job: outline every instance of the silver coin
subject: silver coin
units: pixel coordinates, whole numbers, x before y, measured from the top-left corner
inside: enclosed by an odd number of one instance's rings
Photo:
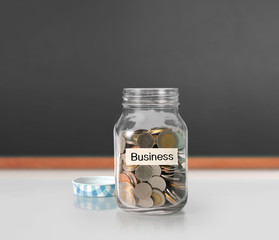
[[[159,189],[160,191],[164,191],[166,187],[166,182],[162,177],[158,176],[155,176],[151,178],[148,181],[148,182],[152,187],[153,188]]]
[[[144,199],[140,199],[138,202],[138,204],[140,207],[149,208],[153,207],[154,201],[153,203],[153,199],[149,197],[149,198]]]
[[[166,198],[168,201],[169,202],[172,204],[176,204],[179,203],[179,202],[181,199],[175,192],[168,189],[166,189],[165,194]]]
[[[177,170],[170,170],[162,169],[162,174],[175,174],[173,173]]]
[[[120,138],[120,153],[123,153],[125,150],[126,142],[124,137],[122,135]]]
[[[130,189],[132,193],[133,192],[134,194],[134,187],[131,183],[125,182],[120,182],[119,184],[119,188],[120,190],[126,188],[126,189]]]
[[[136,169],[137,165],[126,165],[124,162],[122,166],[125,171],[134,171]]]
[[[148,165],[141,165],[137,167],[135,171],[136,178],[141,181],[146,181],[152,177],[152,167]]]
[[[171,192],[174,198],[175,197],[179,203],[181,201],[181,197],[173,190],[171,190]]]
[[[141,148],[152,148],[154,145],[155,141],[152,135],[148,133],[144,133],[140,134],[137,138],[137,145]]]
[[[119,198],[123,205],[128,206],[136,206],[136,199],[132,192],[128,189],[124,188],[125,189],[121,189],[119,193]]]
[[[174,178],[174,175],[165,175],[161,174],[161,178],[162,176],[165,180],[172,181],[179,181],[179,178]]]
[[[137,184],[135,188],[135,194],[138,199],[146,199],[150,197],[152,193],[152,189],[150,185],[147,183],[142,183],[144,182]]]
[[[162,174],[170,174],[174,173],[177,169],[177,167],[167,168],[168,167],[163,167],[161,168]]]
[[[161,172],[161,167],[157,165],[150,165],[152,168],[152,176],[160,176]]]

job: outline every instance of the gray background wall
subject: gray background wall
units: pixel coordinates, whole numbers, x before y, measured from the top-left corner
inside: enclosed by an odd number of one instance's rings
[[[0,16],[0,155],[109,155],[113,153],[112,136],[112,129],[121,112],[121,92],[123,87],[180,87],[181,114],[188,124],[190,145],[189,149],[190,155],[279,155],[278,137],[279,41],[278,15],[279,1],[247,1],[243,0],[219,1],[164,1],[160,0],[142,1],[60,1],[1,1]]]

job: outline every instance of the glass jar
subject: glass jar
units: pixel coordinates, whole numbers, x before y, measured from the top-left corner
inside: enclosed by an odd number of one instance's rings
[[[182,209],[186,205],[188,193],[187,181],[188,159],[188,139],[187,126],[179,114],[178,109],[178,97],[179,93],[177,88],[125,88],[123,91],[123,111],[114,128],[114,155],[117,205],[121,209],[133,213],[156,214],[166,214],[173,213]]]

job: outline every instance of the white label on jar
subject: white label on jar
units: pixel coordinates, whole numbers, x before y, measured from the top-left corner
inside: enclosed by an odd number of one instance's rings
[[[177,148],[126,148],[126,165],[178,165],[178,157]]]

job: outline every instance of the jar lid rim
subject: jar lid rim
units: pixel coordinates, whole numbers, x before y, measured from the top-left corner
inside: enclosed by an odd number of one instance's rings
[[[161,95],[170,96],[174,96],[178,95],[179,91],[178,88],[124,88],[123,91],[123,95],[126,96],[148,96],[146,95],[153,96],[157,96]]]

